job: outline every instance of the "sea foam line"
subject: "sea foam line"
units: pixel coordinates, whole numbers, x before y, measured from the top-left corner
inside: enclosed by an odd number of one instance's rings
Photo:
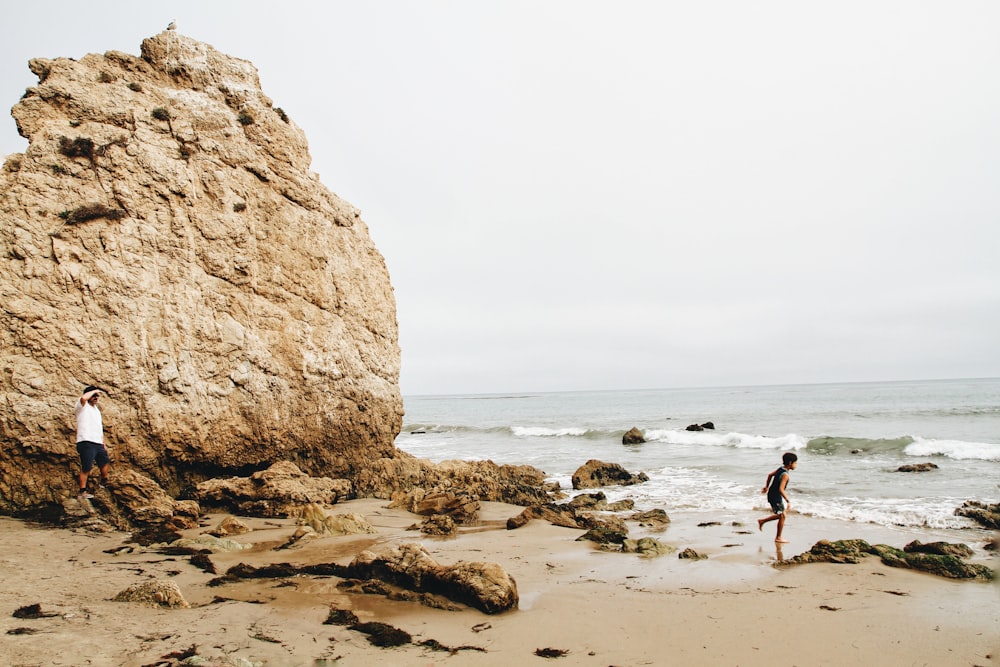
[[[906,447],[904,453],[910,456],[932,456],[937,455],[958,460],[973,460],[1000,461],[1000,444],[971,442],[951,440],[938,440],[915,437],[914,442]]]
[[[799,435],[795,434],[787,434],[779,437],[743,434],[735,432],[721,434],[703,431],[669,430],[651,430],[645,433],[646,440],[673,444],[691,444],[709,446],[721,446],[748,449],[770,449],[795,450],[807,448],[808,440]]]

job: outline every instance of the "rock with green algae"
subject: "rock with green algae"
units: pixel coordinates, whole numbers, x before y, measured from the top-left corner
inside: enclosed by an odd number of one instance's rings
[[[953,554],[966,552],[960,548],[966,545],[953,545],[946,543],[934,543],[933,548],[936,552],[912,550],[915,543],[908,544],[909,551],[885,545],[872,545],[860,539],[834,541],[820,540],[808,552],[775,563],[780,566],[819,562],[856,564],[868,556],[877,556],[888,566],[922,571],[949,578],[989,581],[994,578],[994,570],[980,564],[966,562],[960,557]],[[926,547],[932,545],[920,545]]]

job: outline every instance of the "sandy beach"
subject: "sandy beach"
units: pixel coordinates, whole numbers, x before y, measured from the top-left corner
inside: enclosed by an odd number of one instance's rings
[[[295,529],[294,519],[243,519],[253,530],[235,539],[254,548],[210,556],[218,574],[235,564],[349,562],[359,550],[419,541],[441,565],[463,560],[497,562],[516,579],[520,597],[519,609],[494,616],[472,609],[447,611],[373,595],[347,594],[337,588],[337,576],[247,580],[210,588],[214,576],[190,564],[188,556],[166,555],[154,547],[123,549],[129,534],[48,528],[9,518],[0,519],[0,625],[4,634],[0,662],[5,665],[175,666],[187,650],[205,659],[183,664],[325,666],[336,665],[415,665],[492,666],[530,664],[607,665],[1000,665],[1000,587],[996,584],[956,581],[885,566],[874,557],[856,565],[812,564],[775,568],[773,533],[758,533],[752,517],[715,523],[697,515],[672,515],[672,525],[655,537],[680,549],[690,547],[709,558],[685,561],[673,554],[647,559],[631,554],[601,552],[592,543],[575,541],[583,532],[536,521],[508,532],[503,523],[521,508],[497,503],[484,503],[480,526],[463,528],[456,538],[431,538],[408,529],[420,517],[387,507],[386,501],[366,498],[326,508],[329,513],[362,513],[378,530],[378,534],[319,538],[277,551]],[[809,549],[817,540],[859,538],[900,547],[914,538],[929,542],[934,536],[867,525],[851,525],[791,515],[781,556],[787,558]],[[382,621],[412,634],[414,643],[392,648],[374,647],[362,633],[325,622],[332,607],[351,610],[363,621]],[[148,579],[175,581],[191,609],[165,609],[111,600],[120,590]],[[32,603],[40,605],[41,618],[16,618],[13,612]],[[225,515],[204,516],[203,527],[185,532],[190,538],[206,531]],[[979,540],[973,542],[976,562],[991,563]],[[457,651],[434,650],[418,644],[428,639]],[[537,649],[555,649],[562,657],[536,656]]]

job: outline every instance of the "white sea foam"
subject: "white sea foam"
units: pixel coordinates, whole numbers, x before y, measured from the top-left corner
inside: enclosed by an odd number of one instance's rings
[[[954,515],[954,508],[960,504],[960,500],[944,501],[918,498],[912,499],[899,499],[887,498],[871,499],[843,497],[836,499],[828,499],[820,501],[804,500],[796,503],[796,510],[815,517],[889,526],[917,526],[929,528],[949,528],[953,529],[968,527],[975,522]]]
[[[552,437],[575,436],[581,436],[586,435],[588,429],[575,427],[557,428],[533,427],[511,426],[512,434],[519,437]]]
[[[651,430],[645,433],[646,441],[654,441],[672,444],[693,444],[707,446],[720,446],[751,449],[797,450],[806,448],[808,440],[796,434],[788,434],[777,437],[754,435],[732,432],[724,434],[706,431],[664,430]]]
[[[1000,444],[957,441],[958,440],[938,440],[915,437],[913,443],[904,448],[904,453],[911,456],[931,456],[938,455],[959,460],[973,460],[1000,461]]]

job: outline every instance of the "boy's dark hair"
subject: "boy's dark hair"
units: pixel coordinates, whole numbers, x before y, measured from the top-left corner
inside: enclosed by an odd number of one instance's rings
[[[798,457],[795,453],[789,452],[785,452],[782,457],[783,465],[787,466],[794,462],[796,462]]]

